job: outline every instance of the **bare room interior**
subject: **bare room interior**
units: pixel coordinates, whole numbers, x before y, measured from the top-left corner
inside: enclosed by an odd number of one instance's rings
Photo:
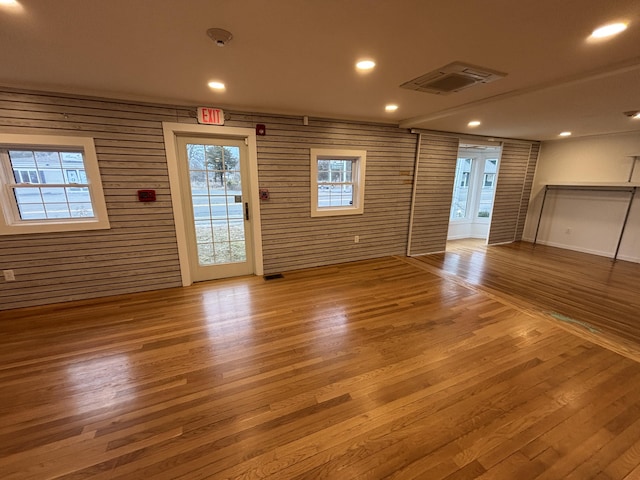
[[[333,479],[640,480],[640,55],[640,3],[634,0],[505,1],[241,0],[0,0],[0,477],[4,480]]]

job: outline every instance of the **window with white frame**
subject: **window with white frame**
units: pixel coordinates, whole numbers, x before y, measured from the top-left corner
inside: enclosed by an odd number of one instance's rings
[[[0,235],[101,229],[108,229],[109,225],[93,139],[84,137],[67,137],[36,135],[0,134],[0,193],[2,204],[0,211]]]
[[[483,187],[489,187],[487,188],[493,187],[495,179],[495,173],[484,173]]]
[[[460,157],[457,159],[450,221],[467,221],[479,218],[488,222],[493,205],[498,164],[498,159],[495,152],[491,151],[490,153],[475,153],[469,156]]]
[[[366,151],[356,150],[322,149],[310,149],[311,157],[311,216],[325,216],[362,214],[364,207],[364,188],[366,161]]]
[[[469,192],[469,181],[472,170],[474,160],[471,158],[461,158],[463,157],[457,159],[453,196],[450,218],[454,220],[468,217],[467,216],[470,197]]]

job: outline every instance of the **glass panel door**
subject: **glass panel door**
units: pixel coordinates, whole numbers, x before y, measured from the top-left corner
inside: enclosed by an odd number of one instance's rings
[[[184,203],[190,205],[189,217],[192,221],[193,228],[190,234],[191,250],[190,254],[193,277],[195,281],[253,273],[250,225],[248,215],[248,193],[243,182],[245,166],[245,146],[243,141],[198,138],[181,138],[178,142],[184,157],[184,176],[188,184],[185,192],[189,191],[189,198]]]

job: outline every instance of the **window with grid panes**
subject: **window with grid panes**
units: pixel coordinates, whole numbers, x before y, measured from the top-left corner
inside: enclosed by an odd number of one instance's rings
[[[2,201],[0,221],[0,234],[11,234],[102,229],[110,228],[108,220],[93,140],[85,137],[66,137],[31,135],[0,134],[0,182]]]
[[[366,162],[366,151],[354,150],[322,149],[311,149],[311,216],[330,216],[339,215],[362,214],[364,207],[364,185]]]

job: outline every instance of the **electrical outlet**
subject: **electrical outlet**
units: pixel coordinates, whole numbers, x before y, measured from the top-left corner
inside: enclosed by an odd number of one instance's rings
[[[359,239],[359,235],[355,235],[357,236],[354,236],[354,243],[359,243],[360,237]]]
[[[3,273],[5,281],[15,281],[15,277],[14,272],[13,270],[3,270]]]

